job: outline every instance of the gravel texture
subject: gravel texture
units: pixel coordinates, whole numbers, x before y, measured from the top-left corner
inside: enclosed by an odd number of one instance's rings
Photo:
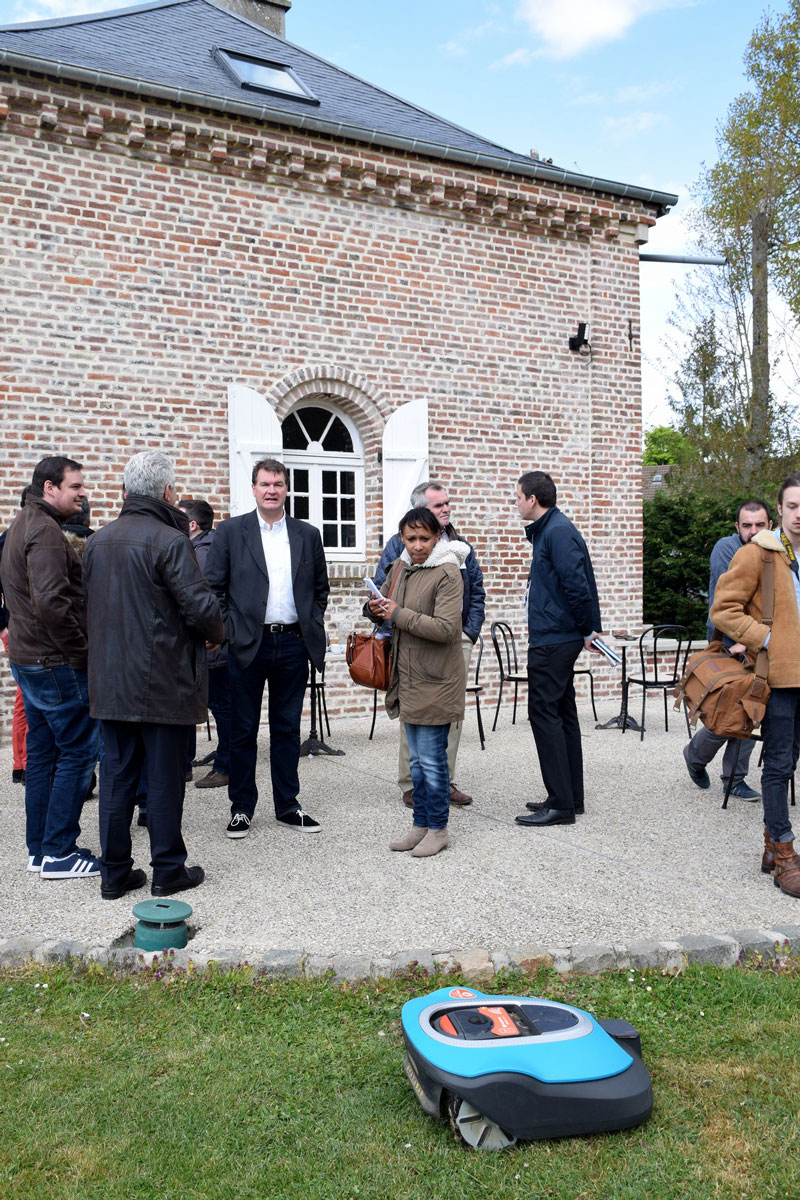
[[[389,851],[388,845],[412,820],[396,785],[397,725],[380,715],[372,742],[367,719],[333,720],[328,742],[346,756],[301,759],[302,804],[324,826],[318,835],[303,834],[276,826],[270,799],[267,737],[262,740],[258,781],[262,796],[249,837],[239,841],[226,839],[227,793],[187,786],[183,828],[191,862],[201,862],[206,872],[205,885],[180,897],[193,905],[188,953],[194,960],[257,961],[274,974],[333,969],[344,977],[377,972],[410,962],[468,963],[475,979],[505,964],[544,961],[585,970],[630,965],[673,965],[694,957],[730,962],[739,944],[771,945],[771,932],[783,926],[790,941],[797,941],[800,901],[784,896],[760,870],[762,825],[760,805],[733,800],[724,812],[718,763],[711,763],[712,788],[702,792],[689,779],[681,753],[687,729],[671,710],[668,734],[657,701],[652,701],[644,741],[635,733],[596,729],[589,708],[582,705],[587,810],[574,826],[523,829],[512,820],[527,800],[544,798],[532,735],[524,718],[512,727],[510,705],[503,709],[495,734],[486,707],[487,747],[481,753],[473,711],[468,712],[455,782],[475,798],[470,808],[451,810],[450,849],[429,860]],[[98,880],[46,881],[26,871],[23,788],[12,783],[10,745],[0,750],[2,904],[0,959],[35,950],[37,957],[62,957],[67,947],[92,948],[97,957],[131,933],[133,903],[149,897],[149,888],[112,903],[101,899]],[[86,803],[81,843],[98,849],[97,801]],[[135,863],[150,870],[146,830],[133,826]],[[600,704],[601,721],[613,715],[617,706],[609,701]],[[759,771],[752,769],[748,782],[759,787]]]

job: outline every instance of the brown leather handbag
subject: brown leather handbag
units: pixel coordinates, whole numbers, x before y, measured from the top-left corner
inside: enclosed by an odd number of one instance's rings
[[[744,660],[732,655],[724,645],[721,633],[715,629],[708,647],[691,655],[687,661],[684,675],[674,692],[676,710],[683,703],[687,704],[690,723],[694,726],[699,718],[708,730],[725,738],[748,738],[761,722],[770,696],[767,649],[761,648],[754,662],[750,656]],[[774,557],[771,552],[762,550],[762,623],[771,628],[774,608]]]
[[[391,676],[391,637],[377,637],[380,626],[370,633],[353,632],[348,636],[346,648],[346,660],[351,678],[355,683],[373,690],[387,691]],[[387,598],[391,598],[402,572],[398,566],[395,571]]]

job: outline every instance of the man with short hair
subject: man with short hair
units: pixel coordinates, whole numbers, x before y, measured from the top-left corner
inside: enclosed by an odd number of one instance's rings
[[[181,831],[188,738],[193,727],[205,717],[207,702],[205,644],[222,642],[225,631],[219,606],[204,578],[190,544],[188,518],[176,505],[175,474],[171,460],[159,451],[144,451],[131,458],[124,471],[125,499],[118,518],[92,535],[85,550],[84,567],[88,601],[89,691],[92,715],[102,721],[104,755],[100,770],[99,808],[101,843],[102,897],[113,901],[146,884],[145,871],[134,869],[130,828],[142,766],[147,770],[147,827],[150,840],[153,896],[167,896],[202,884],[205,875],[201,866],[186,867],[187,854]]]
[[[722,771],[723,788],[727,791],[729,779],[733,778],[729,794],[744,801],[757,802],[761,794],[750,787],[746,780],[751,754],[756,743],[754,739],[726,739],[701,725],[689,743],[684,747],[683,754],[690,778],[701,790],[710,788],[710,780],[706,767],[725,744]],[[710,556],[710,575],[708,593],[709,612],[713,603],[718,580],[728,569],[736,551],[750,542],[759,531],[772,529],[772,524],[768,507],[762,500],[752,498],[742,502],[737,509],[734,534],[721,538],[715,543]],[[714,631],[714,624],[709,619],[706,633],[710,641]]]
[[[226,830],[228,838],[239,839],[248,836],[258,798],[256,782],[257,742],[264,688],[267,683],[270,739],[270,768],[275,819],[280,826],[302,832],[318,832],[321,825],[299,805],[300,721],[311,659],[318,671],[323,670],[326,650],[324,618],[329,592],[326,560],[318,529],[287,514],[288,476],[283,462],[266,457],[255,464],[251,478],[256,510],[219,522],[206,564],[207,577],[219,599],[226,622],[229,648],[228,666],[231,690],[231,761],[229,783],[231,818]]]
[[[461,569],[463,588],[462,615],[462,649],[467,673],[473,645],[477,640],[485,618],[485,592],[482,573],[473,548],[470,552]],[[434,480],[428,480],[417,485],[411,493],[410,507],[425,506],[434,513],[440,525],[442,541],[466,541],[451,523],[451,501],[444,485]],[[459,790],[453,782],[463,721],[456,721],[450,724],[447,746],[447,754],[450,779],[450,803],[459,806],[472,804],[472,797]],[[398,773],[398,782],[405,805],[413,808],[413,788],[405,727],[401,722]],[[377,587],[382,585],[391,566],[402,554],[404,544],[398,532],[389,540],[384,548],[374,579]]]
[[[719,579],[710,616],[714,625],[732,639],[731,655],[747,652],[754,656],[765,646],[768,651],[768,680],[771,691],[761,726],[764,754],[761,782],[764,819],[764,849],[761,862],[761,873],[772,874],[775,885],[790,897],[800,898],[800,857],[794,852],[794,838],[788,809],[788,789],[800,755],[800,566],[800,473],[785,479],[778,493],[777,506],[780,528],[774,531],[762,530],[736,552],[726,573]],[[773,620],[769,626],[763,621],[765,556],[772,558]]]
[[[524,473],[517,483],[515,503],[522,519],[530,522],[524,530],[533,548],[528,590],[528,713],[547,797],[543,803],[529,801],[526,806],[530,811],[515,818],[523,826],[544,826],[575,823],[575,816],[584,813],[583,759],[573,679],[574,664],[583,649],[599,653],[592,644],[601,629],[598,595],[591,561],[584,539],[569,519],[556,507],[557,491],[551,476],[539,470]]]
[[[36,465],[24,505],[7,532],[2,558],[2,589],[9,613],[8,650],[12,672],[23,694],[28,725],[25,793],[28,870],[49,879],[98,877],[101,868],[91,852],[78,846],[81,814],[98,754],[100,728],[90,716],[87,688],[87,646],[86,615],[81,562],[62,532],[63,523],[80,512],[85,493],[81,464],[69,457],[60,455],[45,457]]]
[[[230,757],[230,721],[231,701],[228,671],[228,646],[220,646],[208,651],[207,659],[208,671],[208,706],[214,717],[217,734],[217,744],[210,773],[195,782],[195,788],[203,789],[227,787],[229,783]],[[193,498],[179,500],[179,507],[183,509],[189,519],[190,539],[201,570],[205,572],[206,560],[214,538],[214,510],[206,500]],[[190,737],[190,758],[194,757],[197,740]]]

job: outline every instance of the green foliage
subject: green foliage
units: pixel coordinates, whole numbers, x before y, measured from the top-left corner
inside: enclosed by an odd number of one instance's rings
[[[686,462],[692,457],[692,447],[685,434],[669,425],[661,425],[645,433],[645,447],[642,461],[644,465],[681,464]]]
[[[656,1110],[647,1125],[623,1133],[520,1145],[501,1153],[470,1152],[456,1143],[447,1125],[424,1114],[404,1077],[400,1009],[406,999],[460,978],[377,980],[339,987],[327,980],[270,982],[240,973],[122,977],[67,968],[0,973],[0,1112],[4,1129],[0,1156],[0,1195],[7,1200],[279,1200],[445,1200],[457,1197],[635,1200],[729,1200],[775,1200],[796,1195],[800,1034],[796,1017],[800,962],[783,955],[734,969],[690,968],[680,974],[618,970],[601,976],[509,975],[489,990],[541,995],[577,1005],[601,1017],[626,1017],[636,1025],[653,1082]]]
[[[697,637],[705,637],[710,553],[717,539],[734,532],[734,517],[740,498],[729,495],[714,497],[695,491],[668,488],[658,491],[653,499],[643,502],[644,541],[643,546],[643,613],[646,624],[683,624]]]
[[[770,267],[773,281],[792,309],[796,318],[800,317],[800,276],[797,265],[796,244],[800,238],[800,160],[797,153],[800,146],[800,0],[788,0],[784,14],[764,16],[751,38],[744,58],[745,72],[752,88],[734,99],[718,133],[719,160],[703,175],[703,221],[709,240],[726,251],[741,288],[748,287],[752,215],[759,207],[765,213],[770,233]]]

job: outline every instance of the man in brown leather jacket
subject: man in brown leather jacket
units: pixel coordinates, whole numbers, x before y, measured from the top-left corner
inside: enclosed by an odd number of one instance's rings
[[[90,852],[76,845],[80,832],[80,816],[98,754],[99,726],[88,714],[86,618],[80,559],[61,531],[63,523],[80,512],[85,494],[81,464],[64,456],[50,456],[37,463],[25,504],[8,531],[1,564],[3,593],[9,612],[8,649],[11,669],[22,691],[28,723],[26,781],[26,835],[29,871],[40,873],[44,879],[82,878],[100,875],[99,864]]]

